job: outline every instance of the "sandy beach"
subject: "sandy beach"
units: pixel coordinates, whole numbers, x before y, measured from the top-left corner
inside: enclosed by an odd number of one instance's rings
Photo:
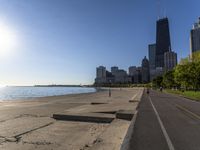
[[[102,115],[106,114],[115,117],[115,113],[120,110],[130,110],[135,111],[142,94],[143,90],[142,88],[127,88],[121,89],[117,88],[112,90],[112,96],[108,97],[108,91],[101,91],[93,93],[59,96],[46,97],[29,100],[5,101],[0,102],[0,150],[31,150],[35,149],[40,150],[95,150],[111,149],[115,150],[119,150],[131,121],[123,119],[119,119],[115,118],[111,123],[101,123],[76,121],[58,120],[53,118],[53,114],[90,114],[94,115],[102,113]],[[134,102],[130,102],[131,99]]]

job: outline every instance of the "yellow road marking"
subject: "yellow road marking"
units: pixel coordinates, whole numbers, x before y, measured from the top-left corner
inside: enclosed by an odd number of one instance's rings
[[[176,104],[176,107],[179,108],[179,109],[184,111],[188,113],[197,119],[200,120],[200,116],[194,113],[182,106]]]

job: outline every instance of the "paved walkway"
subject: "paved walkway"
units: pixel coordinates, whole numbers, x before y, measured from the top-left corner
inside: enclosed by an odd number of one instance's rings
[[[131,150],[175,150],[200,150],[200,103],[193,101],[177,96],[169,94],[162,93],[154,91],[150,91],[149,95],[145,94],[143,97],[141,102],[139,106],[139,110],[134,130],[134,134],[132,136],[130,147]]]

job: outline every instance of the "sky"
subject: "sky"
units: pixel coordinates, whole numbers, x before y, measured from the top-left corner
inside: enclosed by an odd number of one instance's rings
[[[92,84],[96,75],[96,67],[103,65],[109,70],[111,66],[118,66],[123,69],[128,70],[128,66],[140,66],[144,56],[148,56],[148,44],[155,43],[156,37],[156,19],[167,16],[169,20],[172,49],[178,53],[178,59],[188,56],[190,48],[189,38],[192,26],[197,20],[200,15],[199,10],[200,0],[0,0],[0,85],[24,85],[47,84]]]

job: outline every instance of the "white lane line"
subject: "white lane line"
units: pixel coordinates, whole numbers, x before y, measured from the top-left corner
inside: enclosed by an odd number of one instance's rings
[[[152,106],[157,118],[160,125],[165,138],[167,143],[170,150],[175,150],[175,149],[169,137],[169,135],[168,135],[166,130],[164,126],[162,121],[161,120],[157,111],[150,97],[149,98],[150,102]]]

